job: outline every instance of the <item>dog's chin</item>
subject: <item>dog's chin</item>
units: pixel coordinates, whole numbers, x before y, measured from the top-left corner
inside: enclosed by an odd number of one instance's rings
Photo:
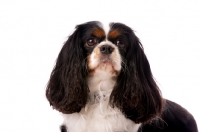
[[[119,73],[121,69],[121,66],[118,64],[117,64],[109,58],[103,58],[99,60],[97,65],[96,66],[92,66],[90,65],[89,67],[90,71],[90,75],[100,75],[105,74],[109,77],[113,77],[118,76]]]

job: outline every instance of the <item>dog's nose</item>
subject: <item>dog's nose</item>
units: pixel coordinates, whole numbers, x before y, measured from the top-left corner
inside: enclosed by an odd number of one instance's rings
[[[100,52],[103,54],[111,54],[113,52],[114,48],[108,45],[102,45],[100,48]]]

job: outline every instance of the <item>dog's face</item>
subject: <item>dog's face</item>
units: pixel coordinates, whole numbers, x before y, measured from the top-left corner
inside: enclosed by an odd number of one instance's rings
[[[82,35],[83,39],[84,49],[87,54],[88,68],[90,72],[88,73],[93,74],[97,74],[98,71],[102,71],[107,72],[114,76],[118,75],[121,69],[121,64],[123,60],[123,54],[124,56],[128,45],[127,40],[123,35],[121,31],[120,27],[117,28],[113,26],[115,24],[111,23],[108,25],[109,28],[107,32],[103,24],[94,22],[92,23],[88,23],[88,25],[93,24],[92,28],[87,29],[83,36]]]
[[[132,30],[124,25],[125,24],[117,23],[111,23],[103,24],[99,22],[93,21],[94,22],[89,22],[78,26],[77,31],[78,29],[81,33],[80,38],[81,38],[81,42],[83,46],[84,51],[86,55],[87,61],[87,71],[88,69],[90,75],[94,75],[100,72],[98,72],[98,71],[111,73],[110,74],[113,76],[117,76],[120,72],[123,67],[122,68],[122,63],[126,64],[124,59],[128,48],[130,43],[129,36],[129,32],[132,32]]]
[[[63,113],[69,114],[74,112],[78,112],[87,104],[89,89],[86,79],[89,75],[92,77],[104,73],[110,77],[115,77],[116,82],[111,93],[109,102],[111,106],[119,108],[127,117],[136,122],[145,122],[160,114],[162,107],[162,98],[159,89],[156,84],[151,73],[150,65],[144,53],[142,45],[137,37],[134,33],[131,28],[121,23],[117,23],[103,24],[96,21],[79,24],[72,35],[71,34],[59,53],[56,64],[52,72],[46,92],[47,99],[54,108]]]

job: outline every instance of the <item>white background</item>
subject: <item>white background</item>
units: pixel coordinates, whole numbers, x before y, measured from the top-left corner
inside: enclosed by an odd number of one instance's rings
[[[0,132],[7,132],[13,131],[18,132],[59,132],[58,128],[63,119],[57,111],[51,109],[45,97],[45,88],[49,78],[50,73],[55,63],[56,58],[64,42],[77,24],[92,20],[119,22],[124,23],[133,28],[140,39],[144,47],[147,56],[151,65],[152,71],[162,91],[164,97],[174,101],[180,104],[186,108],[192,113],[197,121],[198,125],[200,125],[200,67],[200,2],[190,0],[186,1],[182,0],[171,1],[171,0],[164,1],[156,0],[147,2],[130,0],[117,1],[101,0],[96,1],[92,0],[88,1],[80,0],[65,1],[57,0],[1,0],[0,3],[0,92]]]

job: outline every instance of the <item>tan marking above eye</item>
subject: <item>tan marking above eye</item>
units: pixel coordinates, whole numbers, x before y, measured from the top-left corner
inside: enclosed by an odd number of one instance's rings
[[[92,33],[94,36],[99,37],[97,38],[105,37],[105,33],[102,29],[96,28],[95,28]]]
[[[116,28],[114,31],[113,29],[110,33],[109,31],[108,37],[111,38],[117,38],[120,34],[120,33]]]

